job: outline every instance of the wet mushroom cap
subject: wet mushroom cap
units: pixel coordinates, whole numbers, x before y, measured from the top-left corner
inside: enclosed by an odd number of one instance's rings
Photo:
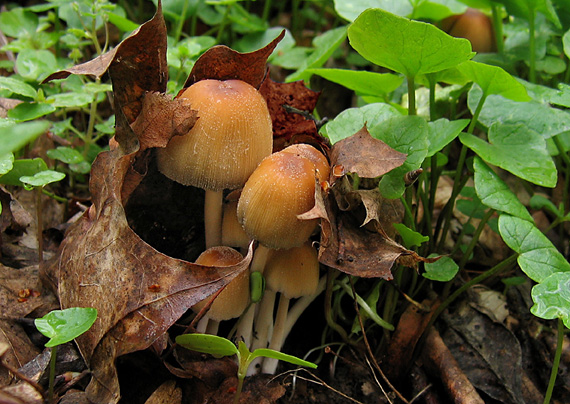
[[[297,155],[308,159],[314,164],[319,182],[320,184],[329,179],[330,169],[330,165],[328,161],[325,156],[321,152],[311,145],[302,143],[293,144],[280,151],[287,153],[293,153]]]
[[[158,169],[169,178],[185,185],[190,185],[209,190],[218,191],[225,189],[233,189],[241,187],[262,159],[270,154],[272,149],[272,123],[265,99],[254,87],[240,80],[202,80],[187,88],[180,96],[189,100],[192,108],[198,111],[198,121],[186,135],[173,137],[165,148],[157,149]]]
[[[240,316],[247,306],[249,302],[249,271],[245,270],[235,277],[216,298],[212,304],[208,312],[208,316],[213,320],[220,321],[228,320]],[[205,251],[196,259],[195,263],[204,266],[229,266],[236,265],[243,260],[243,256],[237,251],[229,247],[219,246],[221,247],[212,247]],[[192,308],[195,312],[199,312],[211,298],[209,297],[195,304]]]
[[[303,214],[314,207],[315,177],[315,169],[313,164],[307,159],[291,153],[280,153],[275,153],[263,160],[247,181],[243,189],[238,203],[237,212],[238,219],[249,237],[272,249],[291,248],[303,244],[311,235],[317,224],[317,219],[305,220],[298,219],[297,215]]]
[[[237,199],[226,203],[223,208],[222,231],[222,244],[226,246],[236,247],[244,249],[247,249],[251,241],[238,221],[237,216]]]

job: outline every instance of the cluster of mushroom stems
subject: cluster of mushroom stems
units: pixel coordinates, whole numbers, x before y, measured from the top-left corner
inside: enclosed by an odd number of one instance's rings
[[[303,310],[324,288],[324,280],[319,281],[319,264],[316,250],[309,239],[317,229],[319,219],[298,219],[300,215],[312,209],[315,204],[315,192],[320,190],[320,184],[328,179],[329,165],[325,156],[311,145],[296,144],[272,154],[273,138],[271,118],[264,98],[254,87],[240,80],[201,80],[184,90],[179,96],[188,100],[193,108],[198,111],[198,123],[185,135],[172,138],[165,148],[157,149],[157,164],[160,171],[169,178],[180,183],[205,189],[204,220],[206,249],[195,262],[200,265],[220,267],[235,265],[244,259],[242,253],[255,241],[256,247],[249,271],[244,271],[235,278],[215,297],[209,309],[196,326],[198,332],[217,333],[219,322],[238,317],[236,337],[242,338],[250,349],[265,348],[280,350],[289,331]],[[260,279],[259,273],[265,278],[266,287],[260,302],[256,303],[258,294],[250,289],[250,279]],[[265,359],[254,371],[261,369],[264,373],[275,373],[277,360]],[[191,308],[199,313],[212,298],[207,298]],[[230,194],[226,204],[223,197],[224,190],[235,191]],[[275,304],[278,293],[279,301],[274,321]],[[290,299],[298,299],[290,310]]]

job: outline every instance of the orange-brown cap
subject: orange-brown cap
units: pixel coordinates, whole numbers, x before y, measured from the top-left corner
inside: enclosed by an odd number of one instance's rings
[[[251,241],[241,225],[238,221],[237,216],[237,199],[226,203],[223,209],[222,232],[222,244],[226,246],[237,247],[247,249]]]
[[[249,271],[242,271],[235,279],[233,279],[217,297],[210,307],[207,315],[212,319],[218,321],[228,320],[240,316],[247,306],[249,302]],[[206,266],[229,266],[238,264],[244,258],[239,252],[229,247],[221,246],[210,248],[202,253],[194,263]],[[206,298],[193,306],[192,308],[195,312],[199,312],[211,298]]]
[[[316,250],[309,241],[300,246],[285,250],[275,250],[271,252],[266,264],[264,273],[268,289],[281,293],[288,298],[296,298],[314,293],[317,288],[319,280],[319,264]]]
[[[173,180],[186,185],[191,185],[205,189],[216,191],[241,187],[263,158],[271,154],[273,137],[271,118],[264,98],[254,87],[240,80],[202,80],[187,88],[180,96],[190,100],[192,108],[198,111],[198,121],[187,135],[173,137],[166,147],[157,151],[159,171]]]
[[[299,143],[288,146],[280,152],[293,153],[297,155],[308,159],[314,164],[319,182],[319,183],[323,183],[324,181],[328,181],[330,172],[330,165],[328,161],[325,156],[321,152],[311,145],[302,143]]]
[[[264,159],[250,177],[243,188],[238,204],[237,211],[238,220],[248,235],[267,247],[275,249],[290,248],[301,245],[308,239],[317,224],[317,219],[301,220],[296,216],[308,211],[314,207],[315,177],[315,169],[313,164],[307,159],[291,153],[278,152]]]

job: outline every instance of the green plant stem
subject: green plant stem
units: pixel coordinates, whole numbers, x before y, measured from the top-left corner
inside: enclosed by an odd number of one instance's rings
[[[36,201],[36,210],[37,232],[38,254],[38,260],[40,267],[43,262],[43,227],[42,204],[41,198],[42,194],[42,187],[36,187],[34,191],[35,191]]]
[[[51,348],[50,364],[49,365],[50,368],[49,373],[48,402],[48,404],[52,404],[53,403],[54,395],[54,387],[56,367],[57,347],[58,346],[55,346]]]
[[[271,0],[266,0],[265,2],[263,11],[262,16],[263,21],[268,21],[269,19],[269,15],[271,10],[272,2]]]
[[[415,90],[415,78],[412,76],[407,76],[408,92],[408,115],[416,115],[417,113],[416,109]]]
[[[558,317],[557,324],[557,345],[554,358],[549,382],[546,393],[544,399],[543,404],[549,404],[551,399],[555,383],[557,376],[563,347],[564,327],[562,320]]]
[[[451,222],[451,218],[456,197],[458,196],[466,181],[461,181],[468,148],[464,144],[462,146],[455,174],[451,197],[445,206],[442,215],[445,213],[443,217],[444,225],[439,244],[439,248],[441,249],[445,241]],[[472,134],[476,125],[487,95],[483,92],[475,111],[467,131],[467,133]]]
[[[177,23],[174,34],[175,43],[179,42],[183,27],[186,19],[186,15],[189,2],[190,1],[184,1],[182,11]]]
[[[225,27],[227,24],[228,18],[231,8],[231,4],[227,4],[222,20],[218,28],[217,33],[216,39],[216,43],[219,44],[221,43]]]
[[[503,24],[501,16],[501,12],[502,10],[499,5],[495,2],[491,2],[493,28],[495,36],[496,43],[497,49],[497,53],[502,56],[504,53],[503,28]]]
[[[332,294],[334,282],[338,276],[339,272],[331,268],[329,268],[327,276],[327,286],[325,292],[325,307],[324,311],[327,324],[330,328],[338,333],[344,341],[352,345],[354,343],[349,339],[345,330],[339,324],[334,321],[332,310]]]
[[[68,201],[67,199],[59,196],[51,192],[46,190],[47,189],[42,188],[42,193],[59,202],[63,203],[67,203]]]
[[[435,95],[436,89],[436,82],[434,77],[433,74],[427,74],[426,76],[428,80],[429,84],[429,103],[430,121],[435,121],[436,119],[436,114],[435,107],[436,99]]]
[[[409,201],[407,197],[403,196],[400,199],[402,204],[404,207],[405,216],[404,219],[404,224],[410,228],[411,230],[415,231],[415,226],[413,214],[409,206]]]
[[[535,50],[536,46],[535,31],[535,14],[534,10],[530,10],[529,21],[529,53],[530,51],[529,60],[529,81],[532,83],[536,83],[536,54]]]
[[[481,220],[461,260],[459,264],[459,270],[462,270],[465,266],[470,256],[478,242],[481,234],[486,224],[495,212],[495,209],[489,209]]]

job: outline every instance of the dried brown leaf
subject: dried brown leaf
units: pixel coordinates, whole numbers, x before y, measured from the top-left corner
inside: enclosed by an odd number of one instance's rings
[[[248,53],[241,53],[223,45],[214,46],[203,54],[195,63],[189,76],[183,88],[188,87],[198,81],[205,79],[227,80],[232,79],[238,79],[250,84],[258,90],[266,75],[267,69],[267,59],[285,35],[285,29],[274,40],[264,47],[255,51]]]
[[[292,144],[299,143],[306,143],[312,145],[327,154],[329,149],[329,142],[318,134],[317,128],[314,120],[305,118],[302,114],[287,111],[283,106],[286,105],[294,108],[298,110],[310,113],[315,109],[320,93],[309,89],[305,86],[303,81],[299,81],[288,83],[278,83],[267,77],[263,82],[259,90],[266,100],[272,119],[274,138],[274,151],[278,151]]]
[[[384,174],[401,165],[405,162],[407,155],[399,152],[393,149],[381,140],[372,137],[365,126],[353,135],[341,140],[334,144],[331,153],[331,166],[342,166],[345,173],[356,173],[363,178],[374,178]]]
[[[182,402],[182,390],[176,386],[176,382],[174,380],[170,380],[165,382],[157,388],[153,394],[146,400],[145,404],[178,404]]]

